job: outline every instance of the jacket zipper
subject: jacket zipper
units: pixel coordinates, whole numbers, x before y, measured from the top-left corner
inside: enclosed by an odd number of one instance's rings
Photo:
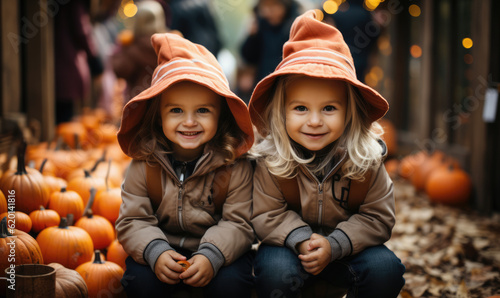
[[[177,206],[178,212],[178,218],[179,224],[182,230],[185,230],[184,227],[182,215],[183,207],[182,195],[183,193],[184,183],[187,167],[187,163],[183,162],[179,179],[180,185],[179,183],[178,202],[178,208]]]
[[[339,166],[345,159],[347,155],[347,151],[346,150],[341,158],[333,168],[329,171],[327,175],[326,174],[321,182],[320,182],[315,175],[311,173],[309,169],[305,167],[307,174],[311,177],[317,182],[318,188],[318,193],[319,197],[318,202],[318,226],[322,228],[322,224],[323,202],[323,190],[324,182],[330,177],[333,172],[337,170]]]

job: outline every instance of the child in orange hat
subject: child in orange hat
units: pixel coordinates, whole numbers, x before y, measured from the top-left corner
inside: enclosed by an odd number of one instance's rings
[[[296,19],[292,26],[289,40],[284,46],[283,59],[274,72],[259,82],[254,91],[249,106],[251,118],[262,139],[252,150],[257,159],[254,179],[252,224],[261,242],[254,264],[257,292],[261,298],[278,295],[285,297],[297,297],[302,288],[320,279],[341,289],[340,298],[347,292],[348,297],[396,297],[404,284],[403,274],[405,269],[400,260],[383,244],[390,238],[395,219],[393,184],[382,163],[386,148],[375,131],[382,131],[376,121],[388,111],[388,103],[381,95],[357,79],[350,52],[340,33],[337,29],[318,20],[314,11],[310,11]]]
[[[130,256],[126,261],[126,269],[122,283],[129,297],[169,297],[178,290],[188,287],[202,287],[206,297],[250,297],[252,282],[252,256],[249,251],[255,235],[250,224],[252,177],[252,166],[247,160],[241,158],[253,144],[253,130],[246,104],[232,92],[217,60],[208,50],[175,34],[165,33],[152,35],[152,44],[158,56],[158,64],[153,75],[151,86],[129,101],[124,108],[118,138],[122,150],[133,158],[122,186],[122,203],[119,217],[116,222],[117,238]]]

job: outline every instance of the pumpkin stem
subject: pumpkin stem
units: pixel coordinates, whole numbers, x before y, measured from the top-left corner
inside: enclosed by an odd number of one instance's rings
[[[97,264],[104,264],[105,262],[106,261],[102,261],[101,257],[100,252],[99,250],[95,250],[94,255],[94,262],[92,263]]]
[[[106,187],[106,191],[109,192],[109,177],[111,165],[112,159],[110,158],[108,162],[108,166],[105,178]]]
[[[40,211],[44,211],[45,210],[44,206],[40,205],[39,209]]]
[[[85,178],[90,178],[91,176],[89,171],[85,169],[83,169],[85,176]]]
[[[74,136],[74,142],[75,150],[77,150],[81,149],[80,141],[79,139],[79,135],[75,133]]]
[[[39,172],[43,174],[43,170],[48,160],[46,157],[42,162],[40,168]]]
[[[91,174],[92,173],[96,170],[98,166],[101,162],[105,161],[105,159],[104,155],[102,156],[98,159],[96,161],[94,165],[90,170]]]
[[[7,217],[5,217],[1,220],[0,225],[1,226],[0,233],[0,238],[5,238],[11,236],[13,236],[9,231],[7,227]]]
[[[60,223],[58,227],[59,228],[63,229],[67,229],[68,227],[68,222],[66,217],[62,217],[60,221]]]
[[[63,193],[67,191],[67,190],[66,186],[65,186],[61,187],[61,188],[60,192]]]
[[[83,211],[84,216],[91,217],[92,217],[92,213],[91,209],[94,202],[96,193],[96,189],[93,187],[91,187],[90,192],[90,196],[86,206],[84,212]],[[90,213],[90,216],[89,215]]]
[[[27,145],[25,141],[22,141],[18,148],[18,155],[17,153],[18,162],[16,175],[20,175],[27,174],[25,162],[25,157],[26,147]]]

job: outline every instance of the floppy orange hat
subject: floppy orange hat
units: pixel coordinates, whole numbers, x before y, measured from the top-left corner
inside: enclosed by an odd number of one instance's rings
[[[353,61],[350,51],[339,30],[332,26],[319,21],[314,10],[310,10],[296,18],[291,28],[289,40],[283,46],[283,60],[277,67],[275,71],[260,81],[254,90],[249,105],[250,116],[259,133],[264,135],[266,131],[266,120],[261,117],[272,96],[273,85],[276,79],[280,76],[292,74],[298,74],[312,77],[342,80],[356,87],[369,105],[369,117],[373,122],[385,115],[389,108],[387,101],[376,91],[357,79]]]
[[[217,60],[205,47],[194,43],[176,34],[166,33],[152,35],[151,41],[158,57],[158,65],[153,73],[151,86],[130,100],[123,109],[120,128],[117,134],[119,144],[124,153],[128,154],[130,142],[138,130],[147,108],[147,101],[159,95],[170,86],[181,81],[190,81],[206,87],[225,98],[238,126],[245,135],[244,142],[237,147],[236,155],[240,156],[248,151],[252,145],[254,139],[253,130],[246,104],[230,90],[228,82]]]

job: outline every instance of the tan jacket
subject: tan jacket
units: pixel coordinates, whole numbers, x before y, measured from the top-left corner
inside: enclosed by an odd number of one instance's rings
[[[164,191],[163,199],[155,215],[147,192],[146,179],[146,164],[142,161],[132,161],[122,185],[122,203],[116,225],[118,239],[128,254],[137,262],[146,264],[144,252],[147,246],[154,240],[160,239],[168,242],[171,246],[185,248],[195,252],[204,244],[213,244],[223,256],[225,265],[231,263],[249,249],[254,238],[253,230],[250,224],[253,168],[249,162],[243,159],[237,160],[233,166],[227,197],[223,206],[222,216],[215,213],[215,208],[211,200],[211,191],[214,180],[214,170],[224,164],[222,156],[211,151],[204,153],[197,163],[192,175],[181,183],[167,158],[158,156],[162,169],[162,184]]]
[[[296,244],[310,238],[312,231],[326,236],[332,246],[332,260],[357,253],[370,246],[382,244],[390,238],[392,229],[395,223],[395,205],[393,191],[393,183],[382,164],[372,175],[368,194],[358,213],[352,214],[341,206],[348,196],[350,180],[345,178],[340,179],[339,170],[347,157],[346,152],[343,158],[338,163],[325,177],[321,183],[306,167],[301,166],[297,178],[301,201],[301,215],[291,210],[287,210],[287,205],[276,179],[268,170],[263,161],[258,161],[254,175],[253,208],[252,223],[259,239],[264,243],[281,246],[286,245],[295,250]],[[335,253],[334,249],[342,250]]]

